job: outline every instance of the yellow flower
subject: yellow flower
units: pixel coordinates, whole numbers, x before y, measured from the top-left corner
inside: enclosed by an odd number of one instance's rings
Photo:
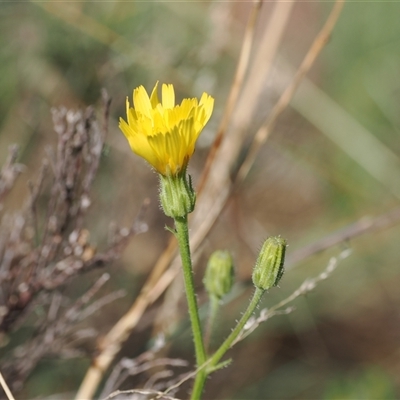
[[[151,94],[150,98],[142,85],[133,90],[133,100],[134,108],[130,107],[128,97],[126,101],[127,122],[120,117],[119,127],[128,140],[132,150],[151,164],[160,174],[173,176],[185,171],[189,160],[194,151],[197,138],[212,114],[214,99],[204,92],[199,103],[196,98],[182,100],[181,105],[175,105],[175,96],[173,84],[162,84],[162,102],[159,101],[157,93],[158,81]]]

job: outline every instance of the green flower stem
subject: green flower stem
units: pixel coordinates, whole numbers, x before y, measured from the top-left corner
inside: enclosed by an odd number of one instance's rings
[[[188,228],[187,216],[183,217],[175,218],[176,235],[180,251],[182,261],[184,280],[190,318],[192,327],[193,339],[195,348],[196,362],[198,367],[204,364],[206,360],[206,354],[203,340],[198,308],[194,286],[193,272],[190,252]],[[200,399],[201,394],[206,377],[206,371],[202,368],[197,374],[194,387],[191,399]],[[203,383],[200,387],[197,383],[198,379]]]
[[[234,342],[241,332],[246,323],[253,314],[261,299],[265,291],[264,289],[256,288],[252,299],[248,307],[240,320],[237,325],[228,337],[210,359],[208,360],[206,369],[205,374],[200,375],[199,373],[196,377],[195,382],[191,400],[199,400],[207,377],[210,373],[217,369],[216,367],[219,361],[230,348]],[[194,397],[195,389],[196,389],[199,397]]]
[[[211,370],[217,365],[220,360],[224,355],[230,348],[232,344],[241,332],[246,323],[250,318],[254,312],[260,301],[265,291],[264,289],[256,288],[251,301],[248,307],[240,320],[234,329],[228,337],[214,354],[211,359],[208,369]]]

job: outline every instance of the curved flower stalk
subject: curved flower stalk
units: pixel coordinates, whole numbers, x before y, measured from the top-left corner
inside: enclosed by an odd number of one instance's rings
[[[157,172],[164,176],[175,176],[181,173],[185,173],[187,165],[194,151],[197,138],[208,121],[213,111],[214,99],[205,92],[201,97],[199,102],[197,98],[185,99],[179,105],[175,105],[175,96],[173,84],[162,84],[162,101],[159,100],[157,92],[158,86],[158,81],[149,97],[144,87],[140,86],[133,91],[133,102],[134,108],[130,107],[129,98],[126,99],[127,122],[120,117],[119,126],[129,142],[131,149],[154,167]]]

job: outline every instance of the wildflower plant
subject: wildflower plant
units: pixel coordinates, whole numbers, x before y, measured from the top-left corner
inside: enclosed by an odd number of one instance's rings
[[[224,367],[228,362],[219,362],[234,343],[253,314],[265,291],[278,284],[282,276],[286,242],[280,237],[267,239],[262,248],[254,269],[253,280],[256,289],[247,309],[231,333],[213,354],[207,354],[207,346],[217,307],[221,299],[232,288],[233,263],[230,255],[225,253],[214,254],[208,264],[205,280],[205,285],[210,297],[211,309],[206,338],[203,333],[195,291],[188,227],[188,214],[194,210],[196,198],[191,179],[187,172],[188,163],[195,150],[195,145],[200,133],[210,118],[213,110],[214,99],[204,92],[199,101],[195,98],[183,100],[179,105],[175,105],[175,92],[172,84],[162,84],[162,98],[160,102],[157,91],[158,87],[157,81],[150,96],[142,85],[133,90],[133,107],[130,107],[129,99],[126,100],[127,121],[120,117],[119,127],[126,137],[133,152],[145,159],[160,175],[160,203],[165,214],[174,219],[175,228],[170,230],[177,238],[182,263],[186,294],[194,343],[197,368],[195,380],[191,396],[192,400],[201,398],[207,376],[214,371]],[[215,288],[224,288],[216,293]]]
[[[374,234],[400,222],[399,207],[355,221],[339,232],[321,238],[291,255],[292,267],[319,251],[344,243],[345,247],[316,277],[308,277],[288,297],[255,312],[263,295],[278,286],[283,275],[286,243],[280,236],[268,238],[262,246],[252,273],[253,295],[246,309],[225,331],[229,332],[222,343],[212,336],[221,321],[217,314],[227,297],[234,298],[241,290],[229,294],[234,284],[234,260],[228,251],[217,251],[209,258],[203,281],[208,300],[208,313],[200,320],[194,285],[191,253],[200,247],[233,194],[237,194],[289,104],[300,118],[334,141],[346,154],[382,184],[375,192],[382,199],[384,186],[392,194],[400,193],[392,178],[397,158],[366,131],[321,89],[304,79],[328,42],[336,52],[341,41],[346,44],[346,34],[329,41],[345,0],[337,0],[297,68],[281,62],[278,57],[286,29],[292,25],[292,2],[274,2],[268,24],[262,16],[263,2],[249,2],[247,23],[244,29],[234,77],[227,74],[233,60],[231,54],[221,50],[221,44],[229,46],[229,28],[234,25],[229,18],[213,18],[227,9],[202,7],[213,15],[210,24],[197,6],[189,14],[159,6],[157,16],[151,7],[124,9],[121,21],[121,8],[55,7],[36,1],[42,19],[19,18],[3,32],[11,38],[4,53],[8,62],[11,53],[19,60],[22,47],[28,46],[24,64],[33,65],[28,76],[24,68],[8,68],[9,63],[3,62],[5,93],[1,115],[0,158],[5,157],[7,142],[21,141],[22,153],[13,146],[0,172],[0,339],[1,354],[0,384],[9,400],[13,399],[11,392],[23,390],[22,396],[48,396],[53,390],[70,392],[81,368],[75,369],[68,382],[54,380],[64,372],[53,370],[53,361],[29,378],[41,359],[90,357],[91,361],[76,395],[75,400],[99,398],[105,400],[122,396],[173,399],[183,384],[194,378],[191,399],[201,399],[207,376],[229,363],[227,351],[272,317],[291,313],[295,308],[286,306],[300,296],[305,296],[330,277],[339,263],[350,254],[349,240],[365,234]],[[178,79],[192,70],[197,61],[203,66],[196,77],[218,79],[218,88],[227,95],[217,132],[205,161],[200,182],[193,182],[188,174],[197,139],[212,116],[215,100],[208,94],[177,101],[173,85],[156,83],[150,93],[142,86],[136,88],[126,101],[126,112],[119,124],[133,152],[143,158],[159,174],[161,208],[174,222],[170,241],[127,311],[111,326],[109,317],[93,327],[89,318],[125,294],[123,289],[103,295],[103,284],[114,275],[104,274],[93,283],[87,282],[118,258],[134,236],[146,230],[144,218],[147,201],[127,228],[112,222],[102,248],[92,241],[102,236],[107,219],[95,218],[95,212],[104,210],[104,201],[91,190],[101,163],[109,165],[115,154],[107,144],[110,99],[104,90],[102,114],[93,105],[81,111],[62,108],[52,110],[57,146],[41,155],[42,140],[32,140],[43,124],[36,95],[47,104],[59,104],[60,97],[79,98],[79,103],[89,103],[100,88],[99,73],[94,80],[91,72],[99,70],[106,83],[116,79],[115,69],[106,66],[118,64],[117,80],[131,73],[123,68],[133,65],[143,76],[150,67],[168,72],[172,67]],[[188,366],[186,360],[164,358],[164,336],[160,335],[149,349],[147,335],[140,335],[143,341],[136,341],[138,351],[146,345],[146,350],[129,360],[123,352],[123,344],[140,322],[149,306],[162,296],[180,270],[169,264],[179,243],[197,366],[190,372],[182,374],[170,368]],[[299,192],[294,182],[306,172],[297,168],[293,174],[282,173],[288,184],[271,188],[264,170],[259,188],[269,187],[260,198],[289,198]],[[350,217],[335,203],[345,195],[352,201],[359,195],[363,181],[358,179],[358,192],[346,191],[349,185],[340,185],[327,197],[330,216]],[[177,305],[175,296],[166,296],[155,328],[171,321]],[[320,212],[320,197],[314,181],[309,179],[306,203],[313,215]],[[140,23],[149,11],[156,40],[154,48],[164,53],[148,51],[147,24]],[[22,26],[41,34],[46,23],[53,35],[34,35],[35,41],[18,40]],[[140,375],[134,382],[147,380],[143,389],[120,392],[124,380]],[[113,14],[118,20],[117,40],[105,40],[100,48],[92,38],[105,39],[100,33],[109,32],[115,37]],[[286,372],[273,378],[278,391],[284,390],[288,378]],[[25,124],[13,123],[21,96]],[[332,164],[315,162],[319,156],[316,152],[310,165],[318,170],[331,168]],[[29,189],[23,199],[22,185],[17,180],[20,173],[29,179]],[[217,385],[213,389],[229,397],[234,385]],[[288,212],[301,219],[298,202],[290,201],[282,206],[295,207]],[[189,222],[195,234],[192,247],[189,241],[188,216],[195,210],[197,215]],[[346,305],[345,289],[328,291]],[[38,174],[21,164],[28,160],[41,167]],[[46,90],[55,77],[60,90]],[[318,386],[331,379],[327,368]],[[347,182],[353,178],[340,172],[343,168],[333,168]],[[21,72],[28,85],[15,85]],[[285,161],[294,161],[305,154],[301,151]],[[243,213],[258,214],[254,204]],[[11,7],[7,15],[18,15],[19,9]],[[183,15],[185,19],[183,26],[173,26]],[[376,280],[375,289],[381,290],[383,280]],[[93,62],[81,63],[80,53]],[[289,384],[291,392],[305,388]],[[237,239],[246,241],[250,238],[242,233]],[[40,135],[46,137],[52,129],[45,129]],[[254,115],[264,116],[254,125]],[[261,169],[269,157],[258,161]],[[374,317],[368,314],[369,326],[373,325]],[[267,104],[259,99],[277,98]],[[202,193],[196,201],[196,185]],[[363,152],[353,145],[354,141],[359,142]],[[272,386],[267,395],[277,395]],[[373,77],[367,81],[374,90]],[[243,358],[246,367],[253,362]],[[365,295],[360,285],[358,296]],[[170,42],[178,34],[181,40]],[[352,133],[339,136],[337,131]],[[304,224],[294,224],[303,231]],[[167,13],[174,12],[173,22]],[[350,299],[355,296],[352,284]],[[294,96],[303,81],[303,88]],[[211,391],[205,397],[215,397]]]

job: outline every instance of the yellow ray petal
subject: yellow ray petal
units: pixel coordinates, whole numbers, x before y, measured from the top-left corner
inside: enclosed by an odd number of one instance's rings
[[[174,89],[172,84],[163,84],[162,87],[162,103],[163,107],[167,109],[170,108],[170,109],[174,108],[175,104],[175,96]]]
[[[151,105],[153,109],[156,108],[157,104],[159,104],[160,103],[157,92],[158,88],[158,85],[159,81],[157,81],[155,85],[151,94],[150,99]]]
[[[150,98],[143,86],[136,88],[133,93],[134,108],[130,107],[128,98],[126,104],[127,121],[120,119],[119,127],[128,140],[131,147],[134,152],[148,161],[161,175],[174,175],[186,170],[187,164],[194,151],[197,138],[212,114],[214,101],[212,97],[205,93],[201,96],[200,102],[195,98],[183,100],[180,105],[175,106],[175,95],[173,85],[162,84],[162,102],[160,103],[157,93],[158,81],[152,91]]]
[[[151,118],[151,105],[149,97],[144,87],[140,86],[134,90],[133,98],[134,106],[135,110],[139,112],[149,118]]]

